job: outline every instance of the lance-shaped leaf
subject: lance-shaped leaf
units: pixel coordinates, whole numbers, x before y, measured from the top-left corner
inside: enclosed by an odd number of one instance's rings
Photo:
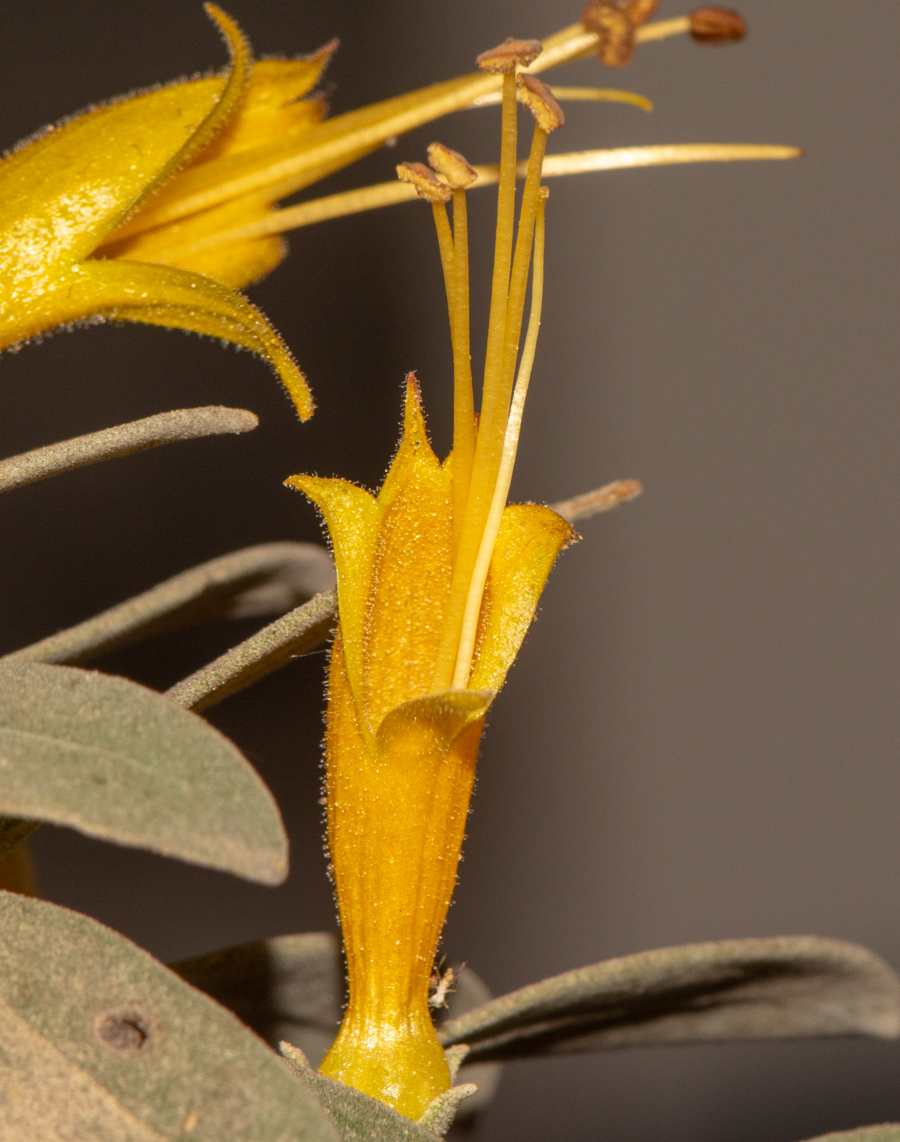
[[[531,1056],[642,1046],[723,1041],[852,1035],[892,1038],[900,1034],[900,979],[879,957],[857,945],[812,936],[724,941],[658,950],[607,961],[556,976],[501,997],[445,1025],[440,1036],[445,1045],[469,1043],[471,1060],[506,1060]]]
[[[2,892],[0,903],[0,1136],[18,1142],[215,1142],[233,1138],[246,1142],[337,1142],[337,1135],[322,1108],[277,1056],[233,1016],[120,935],[90,919],[54,905]]]
[[[151,850],[269,884],[281,883],[287,874],[287,843],[277,806],[265,785],[232,743],[202,719],[177,707],[159,694],[124,679],[68,667],[8,662],[0,663],[0,815],[68,825],[91,836]]]
[[[70,471],[107,460],[121,457],[169,443],[213,435],[248,432],[258,426],[258,418],[250,411],[219,406],[207,406],[198,408],[174,410],[80,436],[40,448],[0,461],[0,492],[28,485]]]
[[[239,945],[170,965],[183,979],[221,1003],[276,1049],[282,1039],[301,1049],[314,1066],[318,1066],[337,1033],[345,999],[345,969],[339,937],[332,933],[304,933]],[[498,1085],[500,1068],[497,1064],[485,1063],[462,1067],[457,1082],[475,1082],[479,1092],[462,1104],[456,1122],[469,1120],[492,1099]],[[463,967],[457,974],[445,1008],[434,1013],[455,1018],[491,999],[486,985],[469,967]]]
[[[332,560],[324,548],[310,543],[278,542],[250,547],[212,560],[180,574],[80,624],[9,654],[4,660],[79,664],[154,635],[220,619],[237,619],[283,612],[334,584]]]
[[[293,610],[166,691],[166,697],[184,707],[198,712],[208,708],[286,665],[292,658],[309,653],[325,643],[333,631],[337,614],[336,595],[332,592],[316,595],[309,603]]]

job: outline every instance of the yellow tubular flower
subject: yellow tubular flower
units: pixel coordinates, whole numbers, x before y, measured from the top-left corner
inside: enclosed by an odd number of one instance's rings
[[[415,192],[405,184],[386,184],[277,210],[276,203],[378,148],[388,139],[445,114],[501,99],[502,76],[483,72],[444,82],[324,121],[323,101],[309,95],[336,45],[327,45],[308,59],[252,61],[250,47],[233,21],[214,4],[204,5],[227,40],[233,63],[226,74],[177,83],[94,108],[29,141],[0,162],[0,350],[60,326],[94,318],[143,322],[207,334],[258,352],[274,366],[304,420],[314,407],[306,381],[280,337],[260,312],[236,292],[272,270],[287,252],[281,234],[298,226],[402,200]],[[790,157],[793,148],[695,147],[639,148],[564,156],[546,174],[671,162]],[[549,38],[541,56],[526,68],[532,73],[596,52],[599,36],[577,23]],[[559,97],[624,102],[650,109],[648,101],[629,92],[599,88],[559,88]],[[639,43],[697,30],[687,17],[638,26],[633,37]],[[498,180],[496,170],[477,167],[478,186]]]
[[[235,24],[216,7],[208,6],[231,47],[232,66],[228,75],[165,88],[91,110],[14,152],[0,164],[0,263],[3,285],[0,295],[0,349],[53,328],[98,315],[181,328],[219,337],[260,353],[273,363],[304,417],[312,414],[311,398],[303,378],[285,345],[263,316],[243,298],[219,282],[186,269],[126,258],[92,258],[105,239],[171,174],[211,143],[236,113],[251,65],[249,49]]]
[[[451,1085],[448,1069],[429,1014],[428,992],[438,941],[452,895],[485,713],[502,684],[533,617],[541,591],[558,552],[576,537],[567,522],[546,506],[506,504],[525,393],[534,357],[542,295],[545,193],[539,188],[543,141],[563,117],[547,88],[531,76],[522,96],[538,120],[515,243],[513,218],[516,162],[516,70],[541,50],[534,41],[517,41],[479,59],[505,73],[502,150],[493,299],[479,428],[475,426],[468,339],[468,283],[464,193],[473,176],[463,157],[437,144],[428,152],[442,179],[418,163],[402,164],[397,172],[433,204],[447,286],[455,364],[455,451],[442,465],[429,446],[415,377],[408,377],[402,440],[378,496],[342,480],[294,475],[287,483],[304,492],[321,510],[330,533],[337,570],[340,620],[330,665],[326,744],[329,845],[348,966],[349,1002],[342,1026],[321,1070],[417,1119]],[[534,252],[531,318],[510,403],[532,248]],[[443,203],[454,199],[453,232]],[[460,464],[460,441],[470,438],[465,462]]]

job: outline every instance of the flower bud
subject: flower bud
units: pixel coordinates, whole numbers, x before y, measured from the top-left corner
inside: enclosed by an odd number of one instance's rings
[[[473,184],[478,179],[478,173],[459,152],[453,150],[441,143],[436,142],[429,145],[428,150],[429,162],[432,169],[442,175],[452,190],[464,189]]]
[[[415,189],[418,196],[432,203],[446,203],[452,196],[452,189],[437,179],[434,173],[422,163],[414,162],[405,162],[398,165],[396,169],[398,178],[402,181],[410,183]]]
[[[733,10],[715,7],[700,7],[690,13],[690,29],[692,37],[698,42],[712,45],[742,40],[747,32],[746,23],[739,13]]]
[[[477,66],[483,70],[497,74],[505,74],[515,71],[517,67],[525,67],[536,59],[544,49],[540,41],[516,39],[510,37],[496,47],[480,54],[476,60]]]

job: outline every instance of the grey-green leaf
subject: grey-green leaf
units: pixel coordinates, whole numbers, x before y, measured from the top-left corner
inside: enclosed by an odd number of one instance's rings
[[[900,979],[877,955],[857,945],[813,936],[723,941],[650,951],[581,968],[510,993],[447,1023],[440,1033],[445,1046],[464,1042],[472,1046],[467,1060],[508,1060],[536,1055],[591,1051],[625,1047],[741,1040],[853,1035],[893,1038],[900,1034]]]
[[[231,1010],[274,1048],[283,1039],[300,1048],[317,1067],[336,1035],[343,1009],[345,971],[339,936],[332,933],[307,933],[280,937],[236,946],[169,965],[184,979]],[[477,1094],[463,1102],[456,1121],[468,1120],[493,1098],[499,1079],[499,1067],[494,1064],[466,1065],[459,1072],[458,1083],[473,1082],[478,1086]],[[452,1018],[491,999],[484,982],[469,968],[461,969],[455,990],[449,993],[447,1013]]]
[[[888,1123],[857,1128],[852,1130],[831,1133],[809,1140],[809,1142],[900,1142],[900,1124],[894,1123]]]
[[[106,460],[121,457],[169,443],[214,435],[246,432],[258,427],[258,418],[250,411],[219,406],[207,406],[198,408],[174,410],[66,440],[0,461],[0,492],[27,485],[66,472]]]
[[[179,708],[155,692],[124,679],[69,667],[7,661],[0,663],[0,815],[63,824],[96,837],[144,848],[269,884],[282,883],[287,873],[287,842],[277,806],[263,782],[233,744],[201,718]]]
[[[247,1142],[337,1142],[338,1135],[314,1097],[275,1054],[227,1012],[121,936],[90,919],[48,903],[0,891],[0,1136],[18,1142],[219,1142],[232,1138]]]
[[[293,658],[308,653],[324,644],[331,635],[337,616],[337,600],[334,591],[317,595],[307,603],[291,611],[166,691],[166,697],[184,707],[198,712],[208,708],[284,666]]]
[[[281,1039],[300,1047],[317,1067],[336,1035],[344,1000],[344,967],[339,937],[332,933],[304,933],[239,945],[171,964],[171,969],[188,982],[228,1008],[276,1050]]]
[[[125,602],[68,629],[6,655],[4,660],[78,664],[160,633],[220,619],[235,619],[281,613],[334,585],[333,561],[323,547],[311,543],[277,542],[250,547],[217,558],[182,573]]]

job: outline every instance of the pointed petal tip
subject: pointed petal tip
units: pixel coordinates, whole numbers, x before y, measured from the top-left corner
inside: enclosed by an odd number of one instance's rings
[[[273,365],[290,397],[300,420],[304,423],[310,419],[315,410],[315,402],[308,384],[305,375],[294,362],[288,353],[288,360],[280,363],[272,360]]]

